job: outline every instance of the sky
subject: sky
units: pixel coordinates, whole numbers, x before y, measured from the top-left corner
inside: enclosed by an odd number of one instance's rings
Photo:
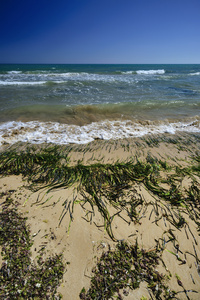
[[[200,0],[51,0],[0,0],[0,63],[112,63],[134,63],[200,63]]]

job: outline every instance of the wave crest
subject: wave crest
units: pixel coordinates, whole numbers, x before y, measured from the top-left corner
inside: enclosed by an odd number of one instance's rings
[[[199,76],[200,74],[200,72],[196,72],[194,73],[190,73],[190,75],[195,76]]]
[[[163,69],[159,69],[157,70],[140,70],[136,71],[136,74],[143,75],[160,75],[165,74],[165,70]]]

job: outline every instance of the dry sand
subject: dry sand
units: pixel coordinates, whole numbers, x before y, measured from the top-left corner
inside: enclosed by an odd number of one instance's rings
[[[66,200],[71,201],[76,195],[78,200],[82,200],[81,195],[76,193],[75,187],[53,191],[47,194],[45,189],[38,192],[31,192],[28,188],[28,183],[20,176],[8,176],[0,178],[0,193],[12,190],[11,197],[20,203],[19,210],[28,218],[34,243],[32,247],[32,260],[38,255],[40,249],[44,247],[46,256],[63,252],[66,265],[66,271],[62,282],[58,290],[63,296],[64,300],[74,300],[79,299],[79,294],[82,288],[90,288],[91,271],[102,252],[108,250],[108,244],[114,249],[116,242],[113,242],[104,229],[104,220],[96,208],[95,215],[90,214],[86,215],[86,209],[91,207],[82,207],[78,202],[74,207],[72,223],[70,217],[69,210],[59,225],[61,213],[66,207],[62,205]],[[147,250],[154,250],[157,240],[161,237],[168,239],[167,232],[172,229],[180,250],[179,255],[187,263],[183,264],[170,251],[175,252],[173,243],[168,243],[163,253],[163,257],[167,270],[160,264],[158,270],[164,273],[171,272],[172,278],[169,282],[169,288],[182,292],[177,295],[177,299],[188,299],[183,290],[177,283],[176,274],[180,276],[185,289],[198,291],[198,293],[188,292],[189,299],[194,300],[200,299],[200,278],[195,255],[200,256],[200,239],[195,222],[185,213],[184,216],[189,227],[185,226],[178,230],[164,216],[162,210],[166,203],[160,204],[157,212],[153,209],[157,199],[141,183],[133,186],[149,206],[141,205],[139,215],[139,223],[129,222],[126,213],[122,212],[121,217],[116,216],[112,223],[113,234],[117,240],[124,240],[134,244],[138,240],[139,246]],[[70,151],[71,163],[73,165],[81,161],[84,165],[96,162],[107,163],[112,163],[116,161],[134,160],[138,159],[143,160],[150,154],[160,159],[166,159],[169,164],[175,165],[186,166],[190,164],[192,155],[199,151],[199,144],[195,142],[195,137],[190,137],[191,146],[184,142],[189,135],[176,137],[180,139],[179,145],[160,140],[160,145],[149,145],[141,139],[136,139],[120,141],[96,141],[84,147],[84,151],[80,150],[81,146],[72,146]],[[143,295],[147,299],[151,299],[145,283],[141,283],[140,288],[129,293],[124,299],[140,299]],[[183,189],[191,183],[185,178],[181,185]],[[109,207],[109,212],[115,214],[115,208]],[[176,209],[168,205],[169,209],[176,213]],[[0,200],[2,204],[6,197],[2,196]],[[175,136],[166,136],[171,139]],[[85,220],[91,217],[90,221]]]

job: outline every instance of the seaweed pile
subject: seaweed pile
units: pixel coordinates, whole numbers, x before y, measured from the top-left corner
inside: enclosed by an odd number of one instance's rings
[[[26,223],[27,219],[23,217],[21,213],[18,212],[16,204],[12,205],[12,199],[7,194],[7,200],[2,205],[2,210],[0,214],[0,245],[2,249],[1,253],[3,262],[0,271],[0,299],[56,299],[61,299],[61,295],[57,293],[57,289],[63,277],[65,266],[64,266],[62,254],[52,256],[44,259],[42,251],[37,258],[37,262],[35,265],[31,260],[31,253],[30,249],[33,243],[31,236],[29,227]]]
[[[150,290],[151,290],[154,296],[159,300],[162,295],[167,299],[171,299],[177,294],[173,291],[170,291],[166,283],[167,279],[164,275],[155,270],[155,268],[159,263],[160,258],[156,251],[147,251],[138,248],[137,241],[135,245],[129,245],[125,242],[122,241],[117,244],[115,251],[107,250],[109,251],[103,253],[96,266],[93,270],[94,275],[91,281],[91,286],[88,291],[83,288],[80,294],[80,299],[86,300],[97,299],[111,299],[116,294],[118,299],[123,299],[120,291],[121,289],[123,295],[127,296],[129,293],[129,289],[137,289],[142,281],[146,281]]]

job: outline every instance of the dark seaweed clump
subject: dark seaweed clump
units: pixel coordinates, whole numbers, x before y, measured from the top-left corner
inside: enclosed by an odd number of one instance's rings
[[[31,239],[29,226],[26,223],[27,219],[25,218],[17,211],[17,207],[10,207],[11,200],[8,196],[8,200],[4,203],[0,217],[0,245],[2,248],[1,254],[3,262],[0,271],[0,299],[61,299],[61,294],[57,295],[57,289],[63,277],[65,267],[63,263],[62,254],[56,255],[43,260],[43,254],[40,254],[37,260],[37,264],[31,263],[31,253],[30,249],[33,243]]]
[[[160,259],[158,254],[155,250],[151,251],[146,251],[138,247],[137,242],[133,245],[129,245],[125,242],[119,242],[116,247],[116,251],[107,250],[109,251],[103,253],[96,266],[93,270],[94,275],[91,280],[91,284],[89,289],[87,292],[84,287],[80,294],[80,299],[86,300],[99,299],[122,299],[122,295],[127,296],[130,290],[139,288],[141,282],[146,280],[148,288],[156,299],[160,299],[164,296],[165,299],[173,299],[175,292],[169,290],[166,284],[167,278],[156,270],[156,267],[159,263]]]

